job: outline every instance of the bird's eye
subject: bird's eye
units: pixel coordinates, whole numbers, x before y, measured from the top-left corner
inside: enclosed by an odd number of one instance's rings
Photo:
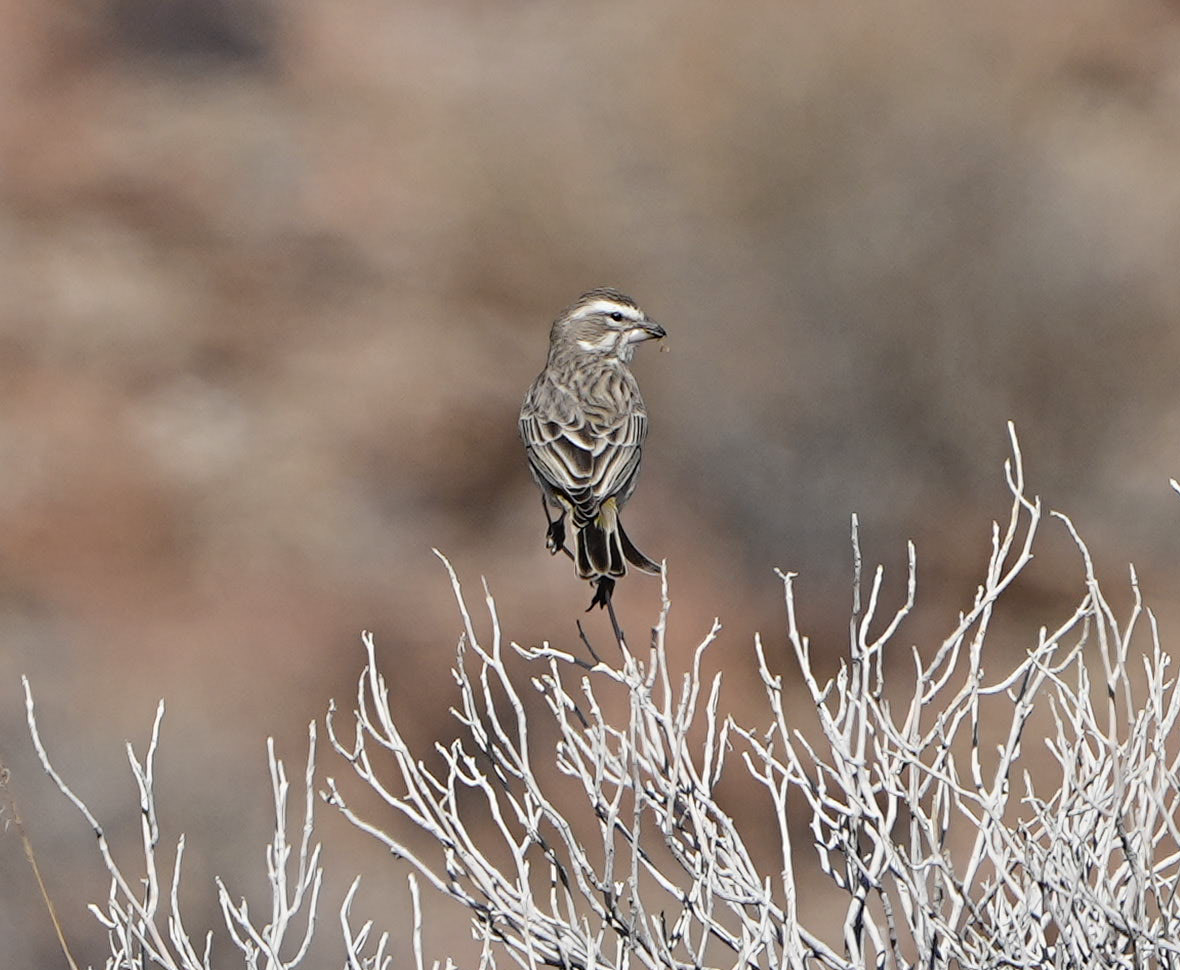
[[[621,322],[623,319],[623,314],[619,311],[614,311],[610,313],[610,317],[613,321],[617,322]]]

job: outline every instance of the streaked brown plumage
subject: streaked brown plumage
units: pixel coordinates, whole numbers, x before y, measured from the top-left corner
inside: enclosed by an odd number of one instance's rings
[[[638,550],[628,538],[619,519],[619,511],[634,491],[647,427],[647,412],[636,381],[628,367],[637,342],[665,337],[665,331],[630,298],[610,287],[590,290],[561,313],[552,325],[547,363],[526,394],[518,423],[533,475],[542,490],[547,519],[551,506],[559,517],[549,520],[547,547],[555,554],[565,548],[565,519],[571,517],[575,543],[572,555],[578,576],[596,584],[596,593],[591,605],[607,606],[616,579],[626,574],[627,562],[644,572],[659,573],[659,566]]]

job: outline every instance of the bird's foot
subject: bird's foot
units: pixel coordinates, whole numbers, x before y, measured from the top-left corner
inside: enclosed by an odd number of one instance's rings
[[[563,549],[565,545],[565,537],[564,518],[560,518],[550,522],[546,536],[546,547],[554,556]]]
[[[602,576],[596,582],[596,590],[590,605],[585,612],[589,612],[597,606],[601,608],[606,608],[610,606],[615,582],[614,578]]]

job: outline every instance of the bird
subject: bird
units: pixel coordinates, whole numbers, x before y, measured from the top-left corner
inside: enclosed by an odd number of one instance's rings
[[[525,394],[518,425],[533,478],[540,487],[547,523],[546,546],[553,555],[563,551],[573,559],[577,576],[594,584],[595,594],[588,609],[609,607],[616,580],[626,574],[628,563],[644,573],[658,574],[661,568],[629,540],[619,514],[635,490],[649,417],[636,380],[628,366],[639,342],[666,337],[666,332],[632,298],[609,286],[587,291],[564,310],[552,323],[546,365]],[[567,517],[573,529],[573,553],[565,546]]]

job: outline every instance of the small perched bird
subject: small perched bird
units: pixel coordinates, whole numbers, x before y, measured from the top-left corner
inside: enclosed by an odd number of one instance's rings
[[[635,489],[648,418],[638,385],[628,366],[637,343],[667,335],[631,298],[611,288],[591,289],[562,312],[552,325],[547,363],[526,394],[518,423],[533,476],[542,490],[548,527],[546,545],[553,554],[564,551],[573,558],[578,576],[597,586],[590,606],[609,607],[616,578],[625,575],[628,562],[645,573],[659,573],[659,566],[636,548],[624,531],[618,514]],[[572,520],[574,547],[572,555],[565,546],[567,516]],[[550,507],[559,514],[551,518]]]

